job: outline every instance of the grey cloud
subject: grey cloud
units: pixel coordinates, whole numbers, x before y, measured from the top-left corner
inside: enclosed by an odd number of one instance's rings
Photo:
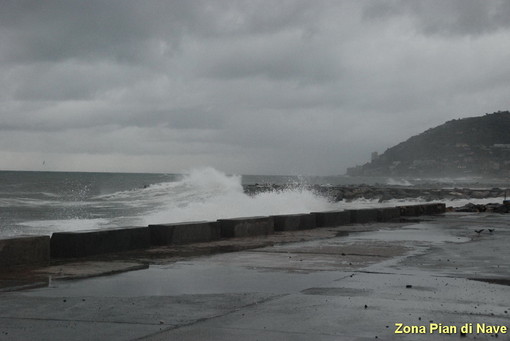
[[[187,108],[166,113],[167,121],[167,126],[176,129],[203,129],[207,130],[216,129],[221,129],[225,124],[225,118],[220,114],[209,108],[204,108],[198,107],[196,108]]]
[[[323,54],[324,47],[301,38],[301,32],[293,32],[283,37],[256,38],[250,41],[242,42],[237,42],[220,50],[210,51],[204,65],[199,66],[199,73],[207,77],[225,79],[260,77],[270,78],[276,80],[297,80],[303,82],[316,82],[331,81],[337,79],[340,73],[340,61]]]
[[[510,15],[510,2],[503,0],[484,1],[474,0],[439,0],[417,1],[395,0],[385,0],[370,3],[366,8],[364,12],[365,19],[369,20],[399,16],[410,16],[416,21],[418,30],[428,35],[444,35],[448,36],[477,35],[487,34],[496,31],[510,27],[510,22],[508,19]]]
[[[137,1],[108,2],[91,0],[86,2],[66,1],[4,1],[1,6],[0,22],[3,29],[2,40],[2,55],[5,60],[18,63],[23,62],[27,63],[36,61],[53,62],[71,59],[89,60],[100,59],[114,60],[118,62],[141,62],[147,54],[152,51],[151,42],[159,40],[166,42],[171,46],[178,44],[180,36],[178,32],[181,28],[187,17],[180,14],[187,13],[187,2],[147,2],[147,6],[137,6]]]
[[[99,63],[90,64],[67,61],[60,63],[35,63],[13,71],[6,81],[10,82],[11,86],[14,90],[13,95],[14,99],[20,101],[78,101],[93,100],[102,93],[113,88],[120,87],[124,87],[125,82],[135,81],[140,77],[140,73],[133,70],[120,68],[116,65]]]
[[[26,107],[15,114],[8,114],[0,112],[0,131],[31,131],[60,132],[68,130],[101,127],[109,127],[113,129],[120,129],[124,127],[134,127],[143,128],[162,127],[166,129],[193,130],[216,130],[224,127],[225,119],[221,115],[210,110],[199,107],[193,108],[162,110],[147,110],[125,108],[117,110],[112,110],[99,105],[93,111],[89,107],[85,113],[78,103],[75,107],[71,103],[67,106],[50,106],[44,109],[39,108],[30,110]]]
[[[53,62],[71,59],[88,60],[101,59],[114,60],[120,63],[144,63],[153,58],[152,54],[161,54],[163,58],[170,56],[177,50],[182,39],[187,35],[209,38],[234,35],[250,35],[274,32],[293,26],[300,26],[315,7],[305,1],[287,1],[283,2],[265,1],[260,2],[244,1],[147,1],[142,4],[135,0],[107,2],[99,0],[79,1],[52,0],[43,2],[19,0],[21,1],[5,1],[0,5],[1,49],[4,61],[29,63],[34,61]]]
[[[63,131],[58,134],[46,134],[42,131],[13,131],[3,132],[0,137],[0,142],[3,150],[21,152],[25,151],[32,152],[70,153],[101,154],[150,155],[183,154],[190,154],[205,153],[211,150],[211,146],[215,145],[215,132],[199,130],[175,130],[150,127],[136,127],[118,128],[109,126],[91,128],[73,129]]]

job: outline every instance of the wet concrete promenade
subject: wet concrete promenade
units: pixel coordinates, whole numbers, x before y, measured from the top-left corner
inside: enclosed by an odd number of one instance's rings
[[[510,333],[503,328],[510,328],[510,216],[496,214],[448,213],[440,216],[423,216],[418,220],[325,228],[270,237],[252,238],[250,242],[263,247],[210,255],[152,260],[149,267],[137,262],[147,256],[132,256],[122,264],[117,257],[111,266],[114,273],[116,265],[142,269],[108,276],[70,280],[52,280],[48,286],[20,291],[0,292],[0,340],[301,340],[405,340],[510,339]],[[104,263],[90,261],[89,274]],[[63,266],[57,272],[71,271]],[[406,334],[395,334],[398,327]]]

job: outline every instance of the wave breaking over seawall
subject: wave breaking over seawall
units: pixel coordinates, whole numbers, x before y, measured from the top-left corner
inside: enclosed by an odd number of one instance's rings
[[[181,180],[176,182],[156,185],[166,187],[167,194],[159,198],[160,202],[157,209],[147,214],[144,218],[144,223],[151,224],[203,220],[214,220],[224,218],[300,213],[306,212],[339,209],[338,205],[319,195],[315,194],[311,190],[300,187],[261,192],[253,195],[246,194],[243,188],[240,176],[234,175],[230,176],[211,168],[192,170],[188,175],[184,175]]]
[[[9,210],[9,214],[0,216],[0,236],[10,236],[26,234],[34,235],[49,234],[54,232],[83,230],[130,226],[145,226],[149,224],[168,223],[238,217],[285,214],[338,209],[338,205],[319,195],[305,188],[282,189],[253,195],[245,194],[242,183],[242,176],[226,174],[209,167],[201,169],[195,169],[184,175],[76,173],[50,173],[10,174],[18,183],[11,186],[13,190],[0,198],[0,206],[4,211]],[[115,189],[111,190],[113,184]]]

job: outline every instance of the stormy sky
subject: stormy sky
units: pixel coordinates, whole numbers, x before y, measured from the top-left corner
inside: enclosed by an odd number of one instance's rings
[[[381,152],[411,136],[450,120],[510,109],[510,1],[500,0],[370,0],[320,1],[255,0],[249,1],[209,0],[139,1],[1,0],[0,5],[0,169],[147,172],[178,172],[209,165],[228,173],[328,175],[343,174],[347,168],[368,161],[372,151]]]

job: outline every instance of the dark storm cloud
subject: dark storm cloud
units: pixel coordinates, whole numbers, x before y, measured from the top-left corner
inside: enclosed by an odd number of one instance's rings
[[[98,0],[82,1],[22,1],[4,1],[1,6],[0,25],[3,30],[2,39],[4,60],[17,63],[24,62],[51,62],[72,59],[88,60],[99,59],[115,60],[120,63],[131,63],[147,62],[155,51],[170,54],[174,53],[184,35],[194,35],[204,38],[218,38],[226,36],[241,36],[259,34],[267,34],[294,27],[301,27],[309,11],[317,12],[307,1],[266,1],[262,2],[244,1],[144,1],[128,0],[119,2]]]
[[[3,59],[14,63],[53,62],[71,59],[88,60],[102,59],[115,60],[120,63],[137,62],[144,60],[154,47],[152,43],[160,38],[172,46],[178,44],[179,36],[178,31],[182,30],[188,11],[188,2],[147,2],[145,6],[138,6],[136,1],[111,2],[107,1],[21,1],[6,1],[1,4],[0,24],[3,29]]]
[[[510,5],[505,1],[412,1],[392,0],[370,1],[230,1],[226,0],[176,1],[6,1],[0,3],[0,158],[0,168],[29,167],[27,159],[49,158],[59,170],[74,159],[75,170],[90,169],[100,161],[102,170],[177,171],[200,165],[216,166],[229,172],[256,173],[342,173],[346,167],[365,162],[372,151],[384,149],[426,129],[450,119],[507,109],[510,73],[508,40]]]

